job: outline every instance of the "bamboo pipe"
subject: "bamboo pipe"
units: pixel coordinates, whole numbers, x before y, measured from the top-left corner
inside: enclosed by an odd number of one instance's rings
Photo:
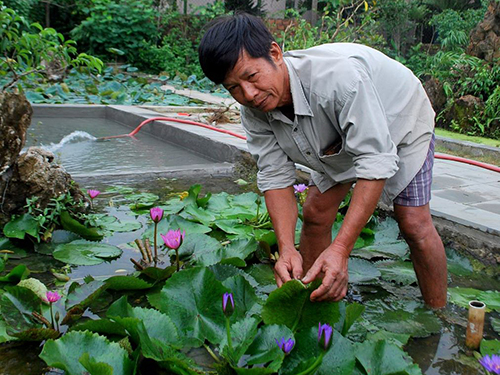
[[[466,346],[470,349],[476,350],[479,348],[481,341],[483,337],[483,331],[485,314],[486,306],[484,302],[474,300],[469,302],[469,311],[467,328],[466,335]]]

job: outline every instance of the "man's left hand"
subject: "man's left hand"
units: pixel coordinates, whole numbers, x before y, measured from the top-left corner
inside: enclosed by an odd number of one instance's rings
[[[329,301],[339,301],[347,294],[348,276],[348,257],[343,249],[338,249],[333,245],[324,251],[320,255],[302,280],[306,284],[311,282],[323,273],[324,275],[321,285],[312,293],[310,298],[312,302]]]

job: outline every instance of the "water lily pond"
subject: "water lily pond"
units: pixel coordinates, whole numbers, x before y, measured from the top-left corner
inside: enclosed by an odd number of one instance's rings
[[[479,263],[468,259],[452,248],[447,248],[450,287],[448,308],[434,312],[423,306],[406,244],[401,240],[397,226],[392,218],[377,214],[367,225],[357,243],[349,264],[350,290],[344,301],[337,303],[311,303],[309,297],[316,284],[308,286],[293,280],[277,290],[271,266],[276,258],[276,240],[262,196],[229,180],[218,181],[218,186],[185,185],[185,181],[156,181],[157,189],[147,190],[121,186],[86,186],[101,191],[93,200],[93,210],[78,225],[61,215],[65,230],[55,230],[49,242],[37,241],[41,223],[34,215],[24,215],[6,225],[0,240],[0,373],[16,375],[64,374],[329,374],[486,374],[476,357],[499,352],[500,298],[498,276]],[[465,349],[466,305],[472,299],[479,299],[488,305],[484,337],[479,354]],[[173,230],[180,230],[181,238],[165,241],[161,237]],[[341,214],[332,231],[340,229]],[[296,235],[298,241],[301,225],[299,219]],[[57,292],[58,298],[51,294],[47,301],[47,292]],[[154,261],[155,242],[159,259]]]

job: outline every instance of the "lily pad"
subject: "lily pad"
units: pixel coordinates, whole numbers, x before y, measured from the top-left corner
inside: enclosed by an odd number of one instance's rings
[[[57,246],[53,253],[54,258],[62,262],[77,265],[96,265],[105,261],[105,259],[116,258],[122,254],[122,250],[118,247],[106,244],[90,242],[82,240],[78,240],[65,244],[61,244]]]
[[[318,323],[327,323],[333,326],[338,321],[340,316],[338,303],[334,302],[310,302],[310,296],[317,284],[307,287],[298,280],[291,280],[270,294],[264,305],[262,313],[263,321],[267,324],[273,324],[284,325],[294,331],[318,325]]]
[[[138,221],[134,220],[121,220],[119,221],[117,220],[113,222],[108,224],[104,227],[108,230],[115,232],[130,232],[138,230],[142,228],[142,224]]]
[[[104,337],[94,333],[74,331],[66,334],[57,340],[48,340],[44,346],[40,356],[49,366],[58,368],[63,370],[69,375],[74,375],[86,373],[86,369],[79,360],[87,358],[85,354],[93,358],[94,364],[101,363],[108,365],[113,369],[112,374],[119,374],[128,375],[133,373],[133,363],[128,357],[128,353],[119,344],[110,342]],[[87,361],[82,360],[83,364]]]
[[[477,289],[471,288],[464,288],[456,287],[454,288],[448,288],[449,301],[459,306],[467,308],[469,307],[469,302],[472,300],[478,300],[486,304],[486,311],[492,311],[490,310],[500,311],[500,291],[482,291]]]
[[[180,331],[189,341],[191,346],[199,346],[206,340],[215,343],[219,343],[225,335],[225,320],[222,310],[222,295],[229,290],[223,286],[207,268],[196,267],[178,272],[165,282],[163,289],[159,293],[151,294],[147,297],[151,305],[169,316]]]
[[[496,340],[482,340],[480,346],[480,352],[482,356],[489,355],[500,355],[500,341],[495,339]]]
[[[232,321],[238,320],[251,315],[260,315],[263,301],[257,296],[254,289],[248,281],[241,274],[225,279],[222,283],[233,295],[235,306],[235,311],[231,317]]]
[[[265,264],[255,264],[245,271],[256,280],[258,284],[257,288],[257,292],[264,293],[268,294],[277,289],[277,285],[275,280],[273,268],[269,265]]]
[[[133,276],[118,275],[108,278],[105,282],[109,290],[115,290],[120,291],[127,290],[137,290],[150,289],[153,285],[143,280]]]
[[[381,272],[370,262],[366,260],[361,259],[351,258],[348,264],[349,282],[353,284],[364,284],[373,282],[377,280],[381,276]]]
[[[357,345],[356,350],[356,358],[359,362],[367,374],[375,375],[396,374],[405,375],[403,374],[412,375],[422,374],[422,373],[418,366],[412,362],[408,355],[398,346],[392,343],[383,340],[374,342],[368,340]]]
[[[230,330],[231,334],[232,350],[229,349],[227,335],[223,337],[220,347],[220,351],[224,357],[229,359],[230,362],[234,367],[248,348],[252,343],[257,333],[257,327],[260,320],[253,317],[249,317],[232,324]]]
[[[70,286],[68,290],[68,295],[66,301],[66,309],[70,309],[76,306],[78,306],[83,310],[99,297],[99,296],[107,287],[104,281],[98,280],[94,280],[87,283],[81,284],[81,285],[74,281]]]
[[[15,335],[33,328],[41,328],[42,326],[34,321],[31,313],[36,312],[41,313],[41,301],[35,293],[29,289],[15,286],[13,287],[8,287],[5,292],[0,297],[0,312],[3,319],[7,324],[6,331],[8,335],[13,336]]]
[[[233,241],[227,245],[214,250],[207,248],[200,249],[193,254],[194,259],[195,257],[197,265],[209,266],[222,261],[223,262],[233,258],[240,259],[242,262],[237,263],[246,266],[245,259],[257,249],[258,243],[253,239],[241,239]]]
[[[23,279],[24,279],[31,273],[25,265],[20,264],[13,268],[8,274],[1,277],[0,278],[0,283],[7,283],[16,284]]]
[[[18,217],[13,220],[9,221],[3,228],[3,232],[6,237],[13,238],[24,239],[26,234],[30,235],[38,240],[39,240],[39,236],[40,226],[38,222],[34,217],[29,214],[24,214]]]
[[[465,276],[469,275],[473,273],[473,269],[472,265],[468,259],[464,256],[460,254],[455,250],[447,248],[446,250],[447,262],[447,267],[449,272],[455,275],[460,276]]]
[[[418,282],[411,262],[397,261],[385,261],[383,262],[377,262],[376,267],[380,270],[381,274],[381,278],[386,281],[394,282],[401,285],[410,285]]]

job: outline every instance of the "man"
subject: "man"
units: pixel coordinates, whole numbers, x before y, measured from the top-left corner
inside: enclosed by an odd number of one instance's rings
[[[377,51],[365,46],[347,43],[334,43],[299,51],[283,53],[261,20],[245,13],[218,19],[208,29],[199,46],[200,64],[206,76],[216,83],[221,83],[241,105],[241,119],[247,134],[249,149],[256,159],[258,167],[258,187],[264,193],[268,210],[277,236],[280,256],[275,266],[275,274],[278,286],[294,278],[308,283],[319,277],[323,278],[321,286],[311,294],[312,301],[339,300],[346,296],[348,279],[348,259],[358,236],[381,198],[386,202],[393,202],[395,215],[402,233],[409,245],[412,259],[424,300],[430,307],[439,308],[446,304],[447,273],[444,247],[431,219],[429,205],[433,158],[433,141],[434,113],[420,82],[407,68]],[[297,216],[297,207],[292,186],[295,181],[295,162],[312,168],[311,184],[303,210],[304,220],[300,243],[300,253],[294,248],[294,233]],[[352,199],[339,233],[332,241],[331,230],[339,205],[354,183]]]

